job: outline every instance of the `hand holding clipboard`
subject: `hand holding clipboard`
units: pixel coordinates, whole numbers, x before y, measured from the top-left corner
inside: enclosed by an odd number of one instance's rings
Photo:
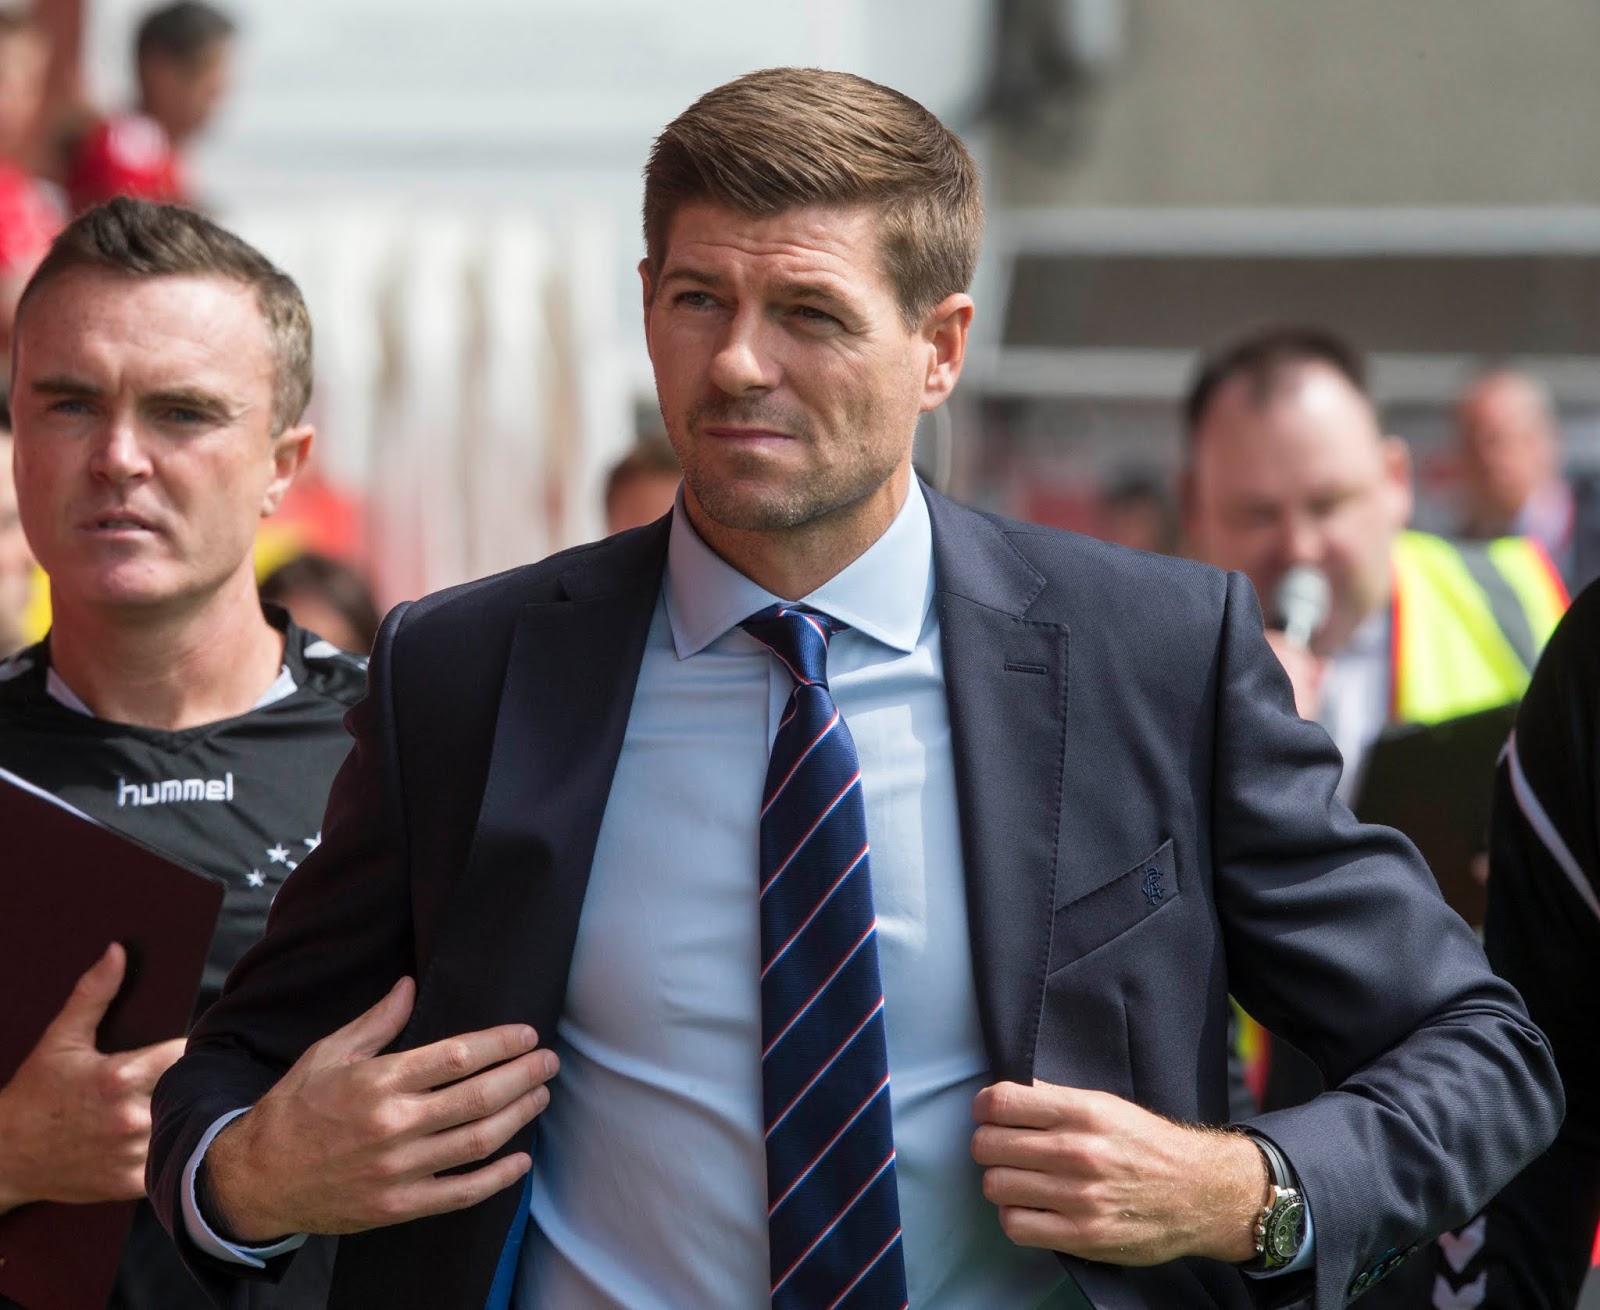
[[[97,822],[0,769],[0,1065],[0,1099],[64,1096],[73,1066],[108,1076],[99,1091],[112,1118],[71,1150],[58,1137],[46,1147],[43,1127],[0,1142],[23,1179],[54,1172],[54,1183],[27,1182],[20,1193],[29,1202],[0,1215],[0,1295],[32,1310],[100,1310],[107,1302],[133,1209],[133,1201],[102,1198],[140,1195],[141,1123],[115,1123],[119,1112],[139,1103],[178,1049],[192,1010],[223,892],[220,882],[187,869]],[[106,1154],[98,1164],[63,1153]]]
[[[149,1135],[149,1096],[161,1074],[182,1054],[184,1039],[176,1038],[130,1051],[104,1055],[97,1047],[97,1029],[125,980],[127,952],[115,942],[78,981],[65,1004],[0,1093],[0,1214],[39,1199],[79,1204],[142,1197]]]

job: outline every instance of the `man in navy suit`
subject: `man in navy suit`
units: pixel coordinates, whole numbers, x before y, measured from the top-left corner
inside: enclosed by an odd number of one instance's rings
[[[1334,797],[1340,759],[1321,730],[1298,719],[1247,580],[969,511],[922,487],[910,469],[916,418],[946,400],[962,368],[982,218],[975,169],[960,142],[914,101],[857,77],[769,69],[711,91],[662,132],[647,168],[642,299],[662,412],[685,473],[677,507],[659,523],[398,609],[386,621],[318,850],[282,892],[266,940],[239,968],[155,1097],[151,1190],[196,1272],[224,1304],[245,1305],[244,1278],[273,1276],[305,1232],[342,1233],[331,1306],[1084,1306],[1344,1305],[1427,1236],[1469,1215],[1552,1138],[1562,1107],[1546,1044],[1401,836],[1358,825]],[[1300,1108],[1225,1129],[1227,994],[1317,1059],[1333,1091]],[[839,977],[867,980],[865,1016],[843,1038],[812,1041],[815,1071],[790,1100],[772,1092],[791,1027],[827,1020]],[[837,888],[866,914],[842,961],[787,1011],[766,980],[818,952]],[[774,949],[768,912],[827,833],[855,857]],[[780,1138],[803,1131],[843,1065],[867,1094],[782,1184]],[[792,779],[826,763],[848,781],[814,786],[817,818],[796,841],[768,842]]]

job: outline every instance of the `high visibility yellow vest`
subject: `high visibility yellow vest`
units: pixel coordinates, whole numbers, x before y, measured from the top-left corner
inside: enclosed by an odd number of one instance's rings
[[[1391,553],[1392,589],[1390,720],[1432,723],[1508,703],[1522,697],[1538,654],[1569,602],[1565,586],[1543,546],[1528,538],[1508,537],[1485,542],[1459,543],[1426,533],[1407,531],[1398,535]],[[1268,1074],[1268,1033],[1234,1002],[1239,1021],[1235,1033],[1235,1048],[1244,1065],[1245,1080],[1259,1100]]]
[[[1430,534],[1408,531],[1398,535],[1392,551],[1391,720],[1434,723],[1519,699],[1541,649],[1569,602],[1566,590],[1550,558],[1537,542],[1521,536],[1461,544]]]

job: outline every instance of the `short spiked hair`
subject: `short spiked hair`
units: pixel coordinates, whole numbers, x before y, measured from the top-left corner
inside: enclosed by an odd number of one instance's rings
[[[899,92],[855,75],[814,69],[776,68],[750,73],[705,94],[664,129],[654,143],[645,172],[644,225],[647,267],[659,273],[673,218],[686,203],[709,202],[761,217],[807,206],[872,206],[879,212],[886,269],[903,318],[912,325],[947,296],[970,288],[982,239],[983,214],[978,171],[961,140],[922,105]]]
[[[215,277],[253,287],[270,336],[274,365],[273,433],[278,433],[300,421],[309,403],[313,382],[311,320],[298,286],[246,241],[192,210],[119,196],[78,216],[59,235],[25,287],[17,309],[17,320],[45,286],[70,272],[87,269],[135,278],[172,277]]]

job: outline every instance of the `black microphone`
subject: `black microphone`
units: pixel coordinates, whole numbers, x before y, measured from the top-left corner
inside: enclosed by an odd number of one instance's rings
[[[1288,570],[1280,580],[1274,595],[1275,607],[1288,643],[1302,649],[1308,648],[1312,637],[1327,619],[1330,603],[1330,585],[1324,572],[1313,565],[1296,565]]]

